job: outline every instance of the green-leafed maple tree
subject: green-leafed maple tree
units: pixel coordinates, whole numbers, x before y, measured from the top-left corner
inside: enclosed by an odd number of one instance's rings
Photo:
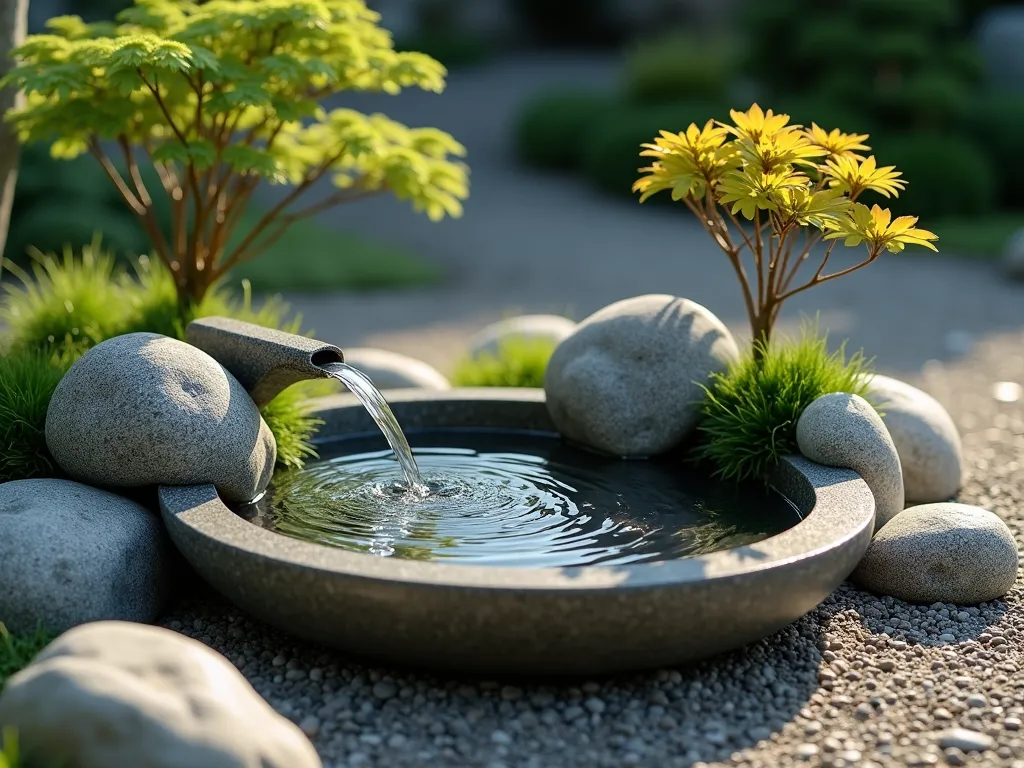
[[[461,214],[461,202],[468,194],[468,170],[459,160],[465,149],[448,134],[433,128],[408,128],[379,114],[365,115],[350,109],[325,109],[320,102],[346,90],[397,93],[406,86],[442,92],[446,71],[440,63],[421,53],[395,51],[389,34],[363,0],[138,0],[113,23],[87,24],[74,15],[51,19],[48,34],[30,36],[14,53],[18,63],[3,82],[26,91],[26,104],[6,114],[23,142],[48,141],[56,157],[71,158],[88,151],[97,159],[146,230],[154,251],[173,271],[182,306],[197,303],[232,267],[261,253],[291,224],[333,206],[387,190],[434,220]],[[248,232],[237,231],[245,208],[261,181],[292,186]],[[323,177],[332,180],[334,189],[301,208],[296,201]],[[163,231],[154,209],[154,196],[167,195],[172,211],[171,231]]]

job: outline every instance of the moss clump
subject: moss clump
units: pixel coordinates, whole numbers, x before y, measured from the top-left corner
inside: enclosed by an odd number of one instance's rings
[[[511,337],[500,344],[496,354],[482,354],[463,360],[458,366],[452,378],[453,385],[467,387],[513,387],[540,388],[544,386],[544,377],[548,362],[557,345],[552,341],[544,339],[528,339],[520,337]]]
[[[763,358],[758,362],[752,350],[725,372],[713,375],[703,405],[703,417],[698,428],[701,440],[697,450],[697,458],[712,461],[715,476],[730,480],[766,479],[783,456],[797,453],[796,424],[804,409],[820,396],[834,391],[864,395],[868,387],[870,362],[859,352],[847,358],[843,346],[830,354],[826,338],[806,329],[799,340],[771,343],[767,349],[762,346]]]
[[[41,628],[37,629],[33,634],[15,635],[9,632],[4,624],[0,621],[0,690],[4,686],[9,678],[25,667],[48,645],[55,639],[56,635],[52,634]]]

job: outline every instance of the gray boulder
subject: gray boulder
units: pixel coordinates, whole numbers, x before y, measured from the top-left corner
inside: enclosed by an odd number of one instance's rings
[[[227,502],[247,502],[263,491],[269,482],[276,458],[275,439],[245,390],[230,373],[206,353],[180,341],[150,333],[134,333],[108,339],[90,350],[71,367],[56,389],[48,409],[45,432],[48,448],[62,469],[72,478],[97,486],[134,487],[159,484],[170,485],[214,484]]]
[[[940,602],[968,605],[996,599],[1006,594],[1014,585],[1018,568],[1018,552],[1012,533],[998,516],[982,508],[951,502],[944,502],[908,508],[879,530],[852,577],[854,582],[869,590],[910,602],[928,604]]]
[[[370,348],[345,349],[344,355],[346,363],[357,369],[370,378],[378,389],[418,388],[422,389],[447,390],[452,386],[446,377],[427,363],[411,357],[382,349]]]
[[[487,326],[472,337],[468,345],[468,355],[474,358],[484,355],[496,355],[503,344],[515,339],[521,339],[528,342],[537,341],[546,341],[556,346],[573,333],[577,325],[574,321],[561,316],[548,314],[535,314],[511,317]]]
[[[939,402],[925,392],[897,379],[875,375],[869,385],[868,396],[882,412],[882,419],[896,447],[901,462],[906,500],[920,503],[943,501],[955,496],[961,485],[963,472],[962,448],[959,434],[951,417]]]
[[[169,589],[171,554],[159,516],[134,501],[69,480],[34,479],[0,483],[0,619],[15,633],[33,632],[39,624],[52,632],[60,632],[82,623],[104,619],[120,619],[143,622],[154,620],[162,607]]]
[[[148,768],[321,768],[316,751],[297,726],[278,715],[225,658],[198,642],[166,629],[120,622],[97,622],[76,628],[58,638],[26,668],[10,679],[0,698],[0,722],[17,729],[23,751],[41,765],[73,765],[77,768],[110,768],[114,766]]]
[[[851,469],[860,474],[871,490],[876,504],[876,532],[904,508],[904,491],[900,459],[892,439],[875,409],[860,396],[844,393],[832,393],[821,396],[805,409],[797,424],[797,441],[800,452],[808,459],[829,466]]]
[[[712,373],[725,371],[730,363],[738,359],[739,349],[727,328],[709,310],[689,300],[666,295],[646,295],[616,302],[587,317],[556,349],[546,370],[545,385],[548,411],[561,433],[570,439],[617,456],[644,456],[665,452],[680,443],[697,424],[704,393],[700,386],[708,382]]]
[[[1024,229],[1018,230],[1009,238],[1004,247],[1002,259],[1002,267],[1009,277],[1018,280],[1024,280]]]

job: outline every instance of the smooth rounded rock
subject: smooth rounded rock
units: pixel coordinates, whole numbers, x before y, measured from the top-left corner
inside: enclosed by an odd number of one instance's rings
[[[206,353],[181,341],[150,333],[133,333],[108,339],[89,351],[73,365],[54,391],[46,418],[46,442],[57,463],[70,477],[93,485],[114,487],[213,484],[227,501],[247,502],[262,492],[270,481],[277,453],[274,437],[245,390],[229,372]]]
[[[154,620],[163,606],[168,591],[171,563],[170,545],[158,516],[134,501],[72,481],[56,479],[30,479],[0,484],[0,618],[13,633],[31,633],[40,625],[52,632],[60,632],[82,623],[104,619],[120,619],[144,622]]]
[[[938,602],[969,605],[1000,598],[1013,587],[1019,565],[1017,548],[1011,531],[997,515],[978,507],[950,502],[909,507],[876,533],[868,550],[852,576],[853,581],[864,588],[909,602],[929,604]]]
[[[883,421],[896,447],[901,463],[906,501],[922,503],[943,501],[955,496],[962,483],[963,467],[962,445],[958,431],[950,415],[935,398],[921,390],[897,379],[875,375],[869,385],[868,396],[881,412]]]
[[[73,765],[77,768],[110,768],[114,766],[150,768],[319,768],[322,764],[313,747],[297,726],[276,713],[225,658],[196,641],[165,629],[120,622],[98,622],[79,627],[56,639],[28,667],[10,679],[0,698],[0,722],[17,729],[22,749],[41,765]]]
[[[345,362],[369,377],[378,389],[390,389],[409,388],[447,390],[451,388],[451,384],[445,376],[425,362],[405,355],[377,348],[352,348],[344,351]]]
[[[472,337],[468,345],[468,355],[473,358],[483,355],[496,355],[504,344],[512,340],[518,339],[528,342],[549,342],[555,347],[573,333],[577,326],[575,322],[562,316],[547,314],[534,314],[511,317],[487,326]]]
[[[545,389],[549,413],[561,433],[570,439],[613,455],[629,457],[653,455],[670,449],[679,444],[697,424],[704,392],[700,386],[708,383],[712,372],[724,372],[739,356],[739,350],[729,330],[707,308],[686,299],[656,293],[612,303],[585,319],[554,351],[545,374]]]
[[[797,423],[797,442],[801,454],[813,461],[830,466],[851,469],[861,475],[871,490],[876,502],[876,532],[904,508],[904,491],[901,465],[897,449],[882,420],[872,406],[861,396],[844,393],[829,393],[818,398],[806,408]]]

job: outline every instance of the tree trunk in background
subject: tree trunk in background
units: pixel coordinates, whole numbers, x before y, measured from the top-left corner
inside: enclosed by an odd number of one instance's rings
[[[11,210],[14,198],[17,175],[19,152],[18,139],[2,119],[3,114],[18,102],[19,94],[11,89],[2,89],[0,93],[0,257],[2,257],[6,241]],[[24,40],[26,33],[29,0],[0,0],[0,77],[6,74],[11,67],[10,52]]]

